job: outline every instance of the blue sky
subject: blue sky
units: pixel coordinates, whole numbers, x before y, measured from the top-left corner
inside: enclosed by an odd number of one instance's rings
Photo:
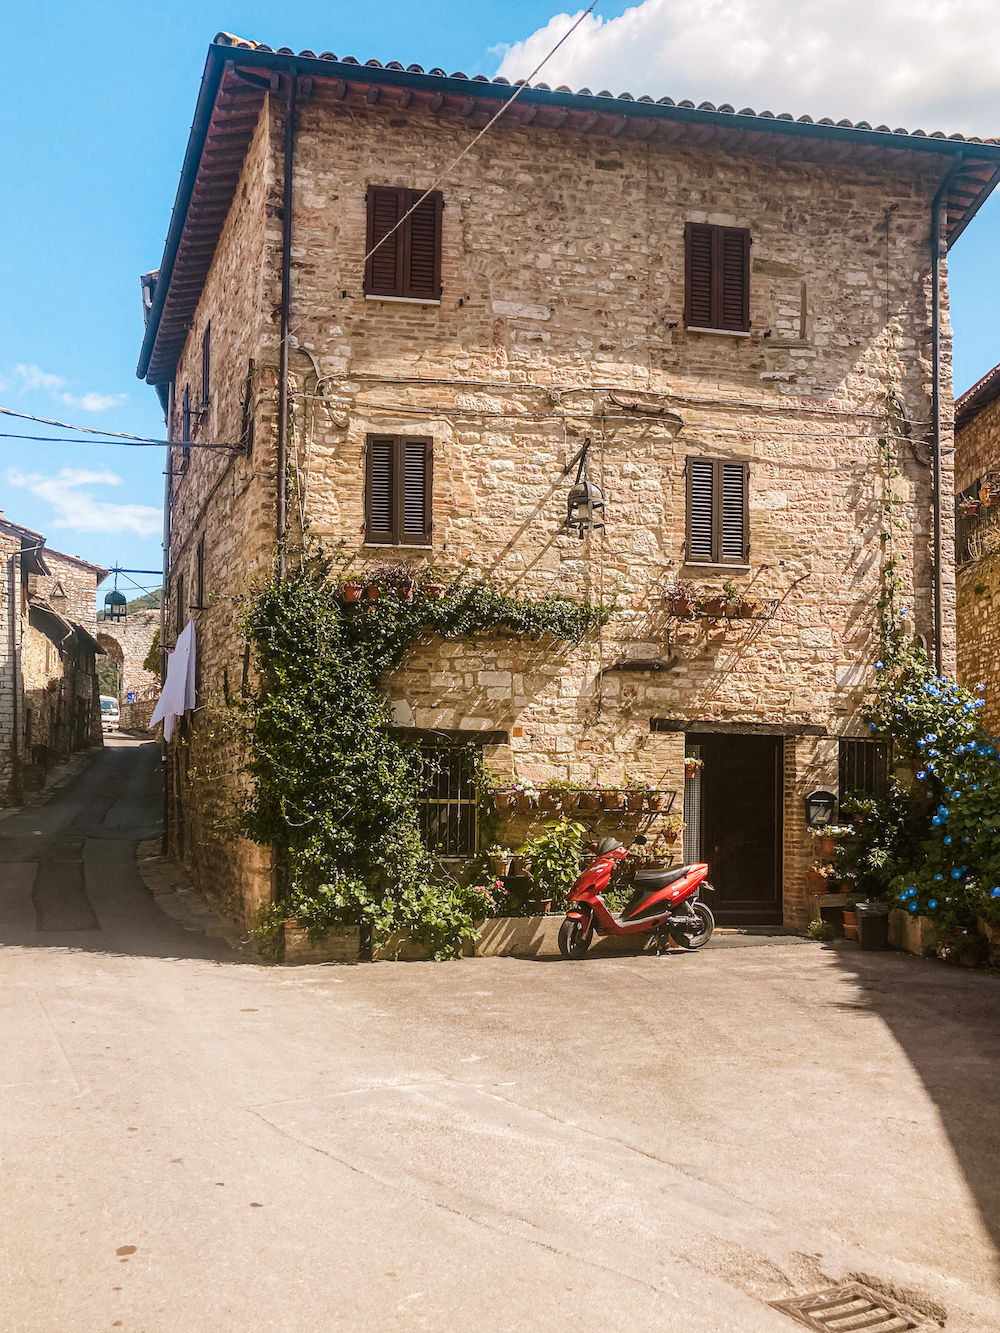
[[[155,394],[134,377],[142,326],[138,277],[159,262],[207,46],[220,28],[278,46],[314,49],[492,75],[511,44],[546,40],[544,30],[561,6],[524,0],[471,5],[431,0],[419,7],[386,0],[380,6],[255,3],[105,3],[19,5],[6,11],[5,46],[20,57],[8,62],[1,95],[5,129],[5,243],[0,254],[5,315],[0,331],[0,405],[74,423],[160,437],[164,429]],[[162,452],[95,445],[60,445],[0,439],[0,505],[7,517],[45,532],[51,545],[99,563],[156,569],[161,559]],[[592,85],[606,58],[611,89],[725,100],[731,76],[707,35],[700,69],[679,73],[651,39],[668,22],[663,0],[647,0],[636,8],[601,0],[602,23],[555,79]],[[1000,299],[1000,199],[992,199],[959,243],[950,259],[956,390],[962,391],[1000,360],[1000,342],[993,315]],[[898,121],[863,68],[844,81],[844,96],[866,101],[830,112],[914,125],[926,107],[926,129],[972,128],[985,137],[999,129],[993,86],[964,106],[954,99],[969,83],[969,62],[932,85],[936,56],[928,39],[928,71],[917,89],[884,91],[909,117]],[[749,104],[823,115],[831,93],[816,75],[815,89],[780,65],[769,66],[765,48]],[[747,19],[764,24],[774,0],[732,0]],[[867,0],[865,14],[883,10],[888,21],[897,0]],[[836,0],[837,21],[859,0]],[[703,86],[689,92],[679,84],[691,78]],[[968,48],[977,45],[969,14]],[[966,0],[953,0],[952,13],[963,10]]]

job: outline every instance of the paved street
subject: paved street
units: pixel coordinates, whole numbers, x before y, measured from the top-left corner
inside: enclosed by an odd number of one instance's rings
[[[47,804],[0,819],[0,999],[3,1029],[0,1326],[6,1333],[221,1333],[272,1330],[704,1330],[713,1333],[791,1333],[796,1325],[763,1302],[857,1274],[947,1317],[947,1333],[1000,1328],[995,1247],[1000,1221],[996,1111],[1000,981],[923,960],[799,942],[713,948],[699,954],[564,961],[493,959],[348,967],[271,968],[238,956],[221,940],[190,932],[160,912],[135,870],[135,843],[154,835],[159,811],[157,747],[118,739]]]

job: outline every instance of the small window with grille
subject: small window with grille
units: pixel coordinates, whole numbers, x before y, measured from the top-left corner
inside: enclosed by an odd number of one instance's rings
[[[883,796],[887,792],[890,758],[890,743],[862,739],[842,738],[839,743],[839,789],[842,796],[847,792],[860,790],[876,796]]]
[[[443,858],[465,857],[475,855],[477,848],[477,796],[474,760],[468,746],[458,747],[445,745],[427,744],[420,747],[423,766],[421,790],[418,799],[418,809],[421,837],[428,850]]]

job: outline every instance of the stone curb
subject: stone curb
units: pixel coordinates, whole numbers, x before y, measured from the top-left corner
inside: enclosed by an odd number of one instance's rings
[[[136,849],[136,862],[139,873],[158,906],[169,916],[190,932],[223,938],[236,952],[248,952],[245,933],[219,913],[193,885],[183,867],[162,855],[160,838],[139,842]]]

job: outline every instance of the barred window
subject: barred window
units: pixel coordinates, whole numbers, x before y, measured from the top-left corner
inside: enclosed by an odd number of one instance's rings
[[[441,857],[461,857],[474,855],[477,849],[477,797],[474,760],[467,746],[459,748],[447,745],[425,744],[420,747],[423,769],[418,808],[421,837],[428,850]]]
[[[889,773],[890,743],[862,739],[844,738],[839,741],[839,788],[841,796],[850,791],[860,790],[876,796],[884,796],[887,790]]]

